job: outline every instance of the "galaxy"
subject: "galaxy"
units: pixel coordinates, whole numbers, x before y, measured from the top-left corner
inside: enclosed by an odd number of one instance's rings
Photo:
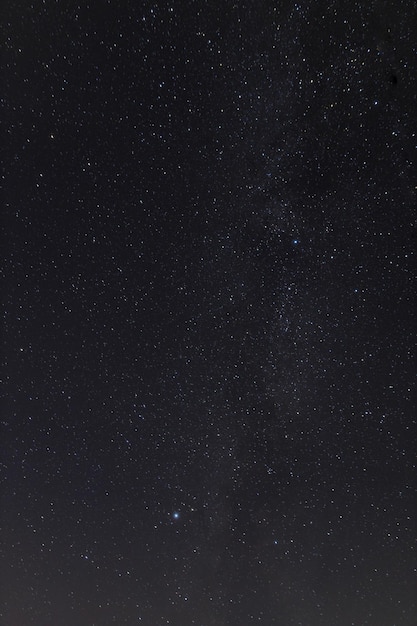
[[[36,0],[32,3],[6,0],[2,18],[3,205],[2,220],[3,333],[0,435],[0,626],[412,626],[417,623],[416,498],[416,199],[417,5],[411,1],[237,0],[103,1]]]

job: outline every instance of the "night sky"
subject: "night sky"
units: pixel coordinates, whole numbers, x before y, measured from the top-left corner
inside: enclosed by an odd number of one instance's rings
[[[212,0],[132,1],[8,0],[3,4],[2,115],[5,122],[3,217],[3,386],[1,410],[1,626],[251,626],[412,626],[417,625],[415,341],[416,274],[417,10],[414,0],[364,1],[315,0]]]

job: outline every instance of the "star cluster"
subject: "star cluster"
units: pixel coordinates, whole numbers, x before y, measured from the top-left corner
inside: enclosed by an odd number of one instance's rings
[[[3,104],[5,127],[3,250],[4,357],[1,432],[1,624],[14,625],[272,626],[410,626],[416,622],[415,341],[416,135],[417,61],[414,53],[417,13],[414,2],[359,3],[190,0],[82,3],[46,0],[27,3],[7,1],[4,9]]]

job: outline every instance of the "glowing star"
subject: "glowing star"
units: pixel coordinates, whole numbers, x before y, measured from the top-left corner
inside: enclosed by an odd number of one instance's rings
[[[173,519],[175,519],[175,520],[179,519],[180,515],[179,512],[174,512],[172,515]]]

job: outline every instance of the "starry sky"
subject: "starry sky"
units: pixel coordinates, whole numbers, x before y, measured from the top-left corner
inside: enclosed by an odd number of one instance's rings
[[[412,626],[416,624],[415,337],[416,276],[417,8],[413,0],[295,0],[189,0],[77,2],[73,0],[6,0],[3,10],[4,211],[3,216],[3,387],[1,407],[1,626],[251,626]]]

